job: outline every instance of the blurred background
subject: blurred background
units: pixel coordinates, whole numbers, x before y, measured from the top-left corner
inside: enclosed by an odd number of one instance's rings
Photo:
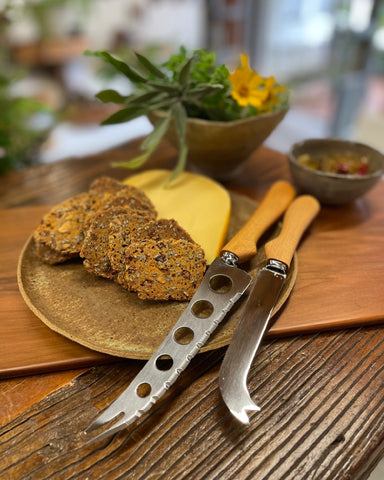
[[[231,70],[237,67],[240,53],[248,53],[252,67],[264,76],[274,75],[278,81],[289,86],[292,93],[290,112],[265,144],[285,153],[294,142],[305,138],[331,136],[362,141],[384,151],[384,1],[378,0],[97,0],[0,0],[0,172],[21,168],[31,163],[56,161],[62,158],[93,154],[150,132],[151,126],[144,117],[125,124],[101,127],[99,123],[113,111],[114,106],[96,101],[94,95],[103,88],[114,88],[121,93],[130,93],[130,84],[109,69],[98,59],[84,55],[84,50],[108,50],[124,58],[136,50],[147,55],[154,61],[161,62],[184,45],[189,50],[205,48],[215,52],[219,63],[225,63]]]

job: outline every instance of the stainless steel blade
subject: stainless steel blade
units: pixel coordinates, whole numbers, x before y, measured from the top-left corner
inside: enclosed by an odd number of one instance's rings
[[[248,273],[236,267],[236,256],[226,253],[221,258],[217,258],[208,269],[201,284],[188,305],[173,328],[157,350],[129,386],[88,428],[85,433],[89,434],[94,430],[104,425],[109,426],[105,431],[90,440],[94,441],[106,437],[128,426],[145,412],[168,390],[195,355],[206,342],[212,333],[235,303],[245,291],[250,283],[251,277]]]
[[[265,253],[268,263],[259,273],[246,303],[244,313],[236,328],[222,364],[219,376],[220,391],[225,402],[234,416],[243,423],[249,423],[247,410],[259,410],[259,407],[251,400],[247,387],[247,378],[251,364],[256,353],[269,322],[271,315],[284,283],[293,255],[304,232],[318,213],[320,208],[319,202],[313,197],[308,195],[302,195],[292,202],[285,213],[281,230],[278,236],[266,243],[264,247]]]
[[[287,264],[271,259],[266,266],[259,271],[247,300],[247,304],[225,356],[220,370],[219,385],[222,396],[231,413],[241,422],[245,424],[249,423],[247,411],[259,411],[260,409],[252,400],[249,394],[247,386],[247,378],[254,357],[266,330],[273,310],[285,281],[287,272]]]

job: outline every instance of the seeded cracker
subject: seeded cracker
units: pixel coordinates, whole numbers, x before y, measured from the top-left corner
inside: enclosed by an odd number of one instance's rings
[[[120,270],[117,276],[117,282],[127,289],[138,293],[139,298],[155,300],[188,300],[193,295],[205,272],[206,264],[202,248],[194,242],[186,231],[174,220],[160,219],[162,220],[149,222],[139,227],[131,236],[124,249],[119,250],[125,254],[120,257],[118,266]]]
[[[119,281],[119,277],[123,278],[127,261],[125,252],[128,246],[133,242],[139,242],[146,241],[150,239],[157,241],[161,241],[168,238],[177,240],[182,239],[193,242],[190,236],[175,220],[161,219],[157,221],[135,221],[130,217],[125,217],[122,215],[118,218],[114,219],[111,225],[111,233],[109,239],[109,257],[114,270],[119,272],[117,281],[123,285],[126,285],[124,280]]]
[[[90,200],[87,193],[82,193],[71,198],[54,207],[44,216],[40,225],[35,231],[33,235],[35,243],[37,254],[42,261],[51,264],[61,263],[70,259],[78,256],[81,248],[84,237],[83,232],[83,223],[90,207]]]
[[[127,225],[129,224],[131,229],[135,228],[136,224],[149,222],[150,218],[143,213],[121,207],[115,207],[96,212],[93,216],[85,235],[80,255],[83,259],[83,265],[88,271],[96,275],[111,279],[115,279],[117,273],[111,264],[109,256],[109,237],[113,226],[116,222],[121,223],[121,219],[125,219],[125,228],[124,232],[127,233]]]
[[[185,301],[190,299],[195,292],[197,287],[201,282],[205,271],[206,263],[202,248],[194,243],[184,240],[168,239],[160,242],[149,240],[142,242],[133,243],[127,247],[126,254],[127,260],[126,269],[123,276],[118,277],[125,288],[137,292],[139,298],[151,300],[178,300]]]
[[[119,215],[118,215],[111,219],[108,242],[108,257],[114,271],[119,272],[124,270],[126,261],[125,260],[125,252],[126,248],[130,243],[133,237],[137,235],[138,229],[142,226],[146,226],[151,219],[142,214],[141,215],[136,211],[127,211]]]
[[[102,177],[93,181],[90,187],[89,192],[91,207],[87,216],[84,222],[84,229],[89,228],[94,215],[101,210],[105,210],[117,207],[124,207],[128,210],[136,210],[141,211],[150,217],[155,219],[157,215],[156,209],[144,192],[135,187],[123,184],[109,177]]]

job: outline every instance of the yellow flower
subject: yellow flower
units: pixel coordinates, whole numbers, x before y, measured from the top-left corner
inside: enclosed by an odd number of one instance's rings
[[[265,103],[269,106],[278,104],[280,101],[279,97],[276,95],[279,93],[286,90],[286,87],[277,85],[274,77],[273,76],[268,78],[265,81],[265,88],[268,93]]]
[[[232,96],[240,106],[244,106],[251,105],[257,108],[261,107],[268,97],[269,91],[262,88],[264,80],[261,76],[249,67],[248,56],[242,53],[241,58],[241,66],[235,70],[232,74],[229,74],[229,79],[232,84],[232,90],[231,94]]]

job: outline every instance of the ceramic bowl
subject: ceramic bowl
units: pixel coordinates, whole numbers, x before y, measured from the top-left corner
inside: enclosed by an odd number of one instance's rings
[[[341,205],[350,203],[370,190],[380,179],[384,173],[384,156],[378,151],[367,145],[360,143],[344,140],[329,138],[322,139],[310,139],[294,144],[290,150],[288,155],[290,168],[293,181],[297,189],[301,193],[309,193],[316,197],[322,204],[329,205]],[[345,152],[353,152],[360,156],[367,155],[370,160],[369,167],[367,173],[361,175],[353,174],[340,174],[328,173],[305,166],[298,162],[298,157],[303,154],[307,154],[313,157],[336,153],[339,154]]]
[[[190,167],[198,172],[219,180],[228,180],[238,172],[254,150],[260,146],[285,117],[287,110],[280,110],[275,112],[263,114],[241,120],[227,122],[206,120],[195,118],[187,118],[186,137],[188,145],[188,155],[187,160]],[[166,136],[171,144],[178,148],[178,139],[172,122]],[[153,124],[159,117],[151,113],[148,117]]]

